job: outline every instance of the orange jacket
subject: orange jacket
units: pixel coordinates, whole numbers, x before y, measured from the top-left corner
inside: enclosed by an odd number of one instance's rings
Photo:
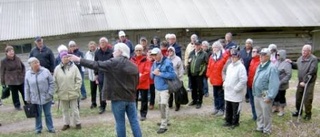
[[[250,63],[248,73],[248,77],[247,86],[248,88],[252,88],[253,81],[255,74],[256,70],[260,63],[260,57],[258,56],[254,56],[256,57],[253,57]]]
[[[222,72],[223,69],[225,64],[228,59],[230,54],[229,51],[225,51],[220,59],[216,60],[213,59],[213,54],[210,56],[208,66],[207,64],[207,69],[206,76],[210,79],[210,83],[214,86],[221,86],[223,85]]]
[[[131,58],[131,61],[138,66],[139,72],[139,84],[137,88],[138,89],[149,89],[150,81],[149,82],[150,77],[151,63],[147,58],[146,56],[135,56]]]

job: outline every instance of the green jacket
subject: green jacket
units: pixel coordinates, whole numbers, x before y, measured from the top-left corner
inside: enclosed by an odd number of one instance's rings
[[[189,59],[189,61],[188,59],[190,65],[189,67],[189,71],[192,77],[193,76],[201,76],[206,74],[206,69],[208,62],[208,57],[207,53],[202,50],[199,51],[197,56],[196,57],[196,53],[194,49],[191,53],[190,51]]]
[[[55,88],[55,92],[57,93],[59,99],[62,100],[69,101],[67,100],[72,100],[76,99],[80,97],[80,90],[82,82],[82,78],[80,73],[77,67],[74,63],[71,62],[64,66],[62,63],[57,66],[56,67],[54,71]]]

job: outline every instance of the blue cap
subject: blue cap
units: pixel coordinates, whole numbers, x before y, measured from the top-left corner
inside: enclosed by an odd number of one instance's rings
[[[35,36],[35,41],[41,41],[43,39],[39,36],[37,36],[36,38]]]

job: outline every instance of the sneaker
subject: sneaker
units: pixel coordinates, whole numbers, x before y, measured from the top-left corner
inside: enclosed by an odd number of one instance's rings
[[[190,106],[196,105],[196,102],[192,101],[187,105]]]
[[[150,105],[149,108],[149,110],[153,110],[154,109],[154,105]]]
[[[219,111],[220,110],[214,109],[212,113],[212,115],[216,115]]]
[[[223,116],[224,115],[224,111],[220,110],[219,109],[218,113],[215,114],[215,116]]]
[[[62,129],[60,130],[64,131],[70,128],[70,126],[68,125],[64,125]]]
[[[165,133],[167,130],[166,128],[161,128],[156,132],[159,134]]]
[[[100,106],[99,113],[99,114],[103,114],[105,112],[105,108],[101,108]]]
[[[162,126],[161,125],[160,121],[159,123],[157,123],[158,126]],[[171,123],[168,123],[167,126],[171,126]]]
[[[311,120],[311,115],[306,115],[302,118],[307,121]]]
[[[280,111],[277,115],[281,117],[284,116],[284,112],[282,111]]]
[[[271,131],[263,131],[263,134],[267,135],[271,135]]]
[[[145,121],[146,119],[146,117],[142,117],[141,116],[140,121]]]
[[[15,109],[19,111],[23,110],[20,108],[22,107],[16,107]]]
[[[55,132],[54,128],[53,130],[48,130],[49,133],[55,133]]]
[[[76,129],[81,129],[81,124],[76,124],[76,128],[75,126]]]

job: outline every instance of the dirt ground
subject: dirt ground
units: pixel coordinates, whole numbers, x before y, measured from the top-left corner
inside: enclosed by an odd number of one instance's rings
[[[213,108],[212,103],[212,86],[209,90],[210,96],[208,97],[204,98],[204,102],[208,102],[203,105],[201,109],[196,109],[193,107],[183,105],[181,109],[177,112],[170,108],[170,116],[187,115],[195,115],[210,114]],[[33,131],[35,123],[34,119],[27,119],[27,118],[23,120],[18,122],[6,124],[2,124],[0,127],[0,133],[5,134],[24,131]],[[108,104],[106,113],[99,115],[99,113],[88,116],[80,118],[83,128],[88,127],[91,125],[99,123],[106,122],[110,123],[110,122],[114,123],[114,119],[111,110],[110,106]],[[297,84],[291,81],[289,90],[287,90],[287,101],[288,106],[286,110],[287,115],[289,115],[290,111],[293,111],[295,100],[294,91],[295,93],[295,85]],[[319,91],[320,87],[317,81],[314,93],[314,98],[313,107],[319,107],[320,101],[320,93]],[[159,120],[160,116],[158,110],[150,110],[148,113],[147,120]],[[15,111],[11,104],[5,104],[0,107],[0,112],[5,113],[11,111]],[[61,129],[63,125],[61,116],[58,118],[53,118],[54,126],[57,130]],[[247,113],[251,114],[251,108],[249,103],[244,103],[242,111],[245,112],[241,114]],[[86,98],[88,99],[81,101],[81,107],[90,107],[90,98]],[[57,107],[57,102],[56,104],[52,107]],[[191,97],[190,92],[189,94],[189,100]],[[43,127],[45,125],[43,119]],[[23,111],[19,112],[23,114]],[[288,93],[289,92],[294,92],[292,93]],[[107,103],[110,104],[110,102]],[[80,112],[81,115],[81,109]],[[0,117],[1,122],[2,121]]]

